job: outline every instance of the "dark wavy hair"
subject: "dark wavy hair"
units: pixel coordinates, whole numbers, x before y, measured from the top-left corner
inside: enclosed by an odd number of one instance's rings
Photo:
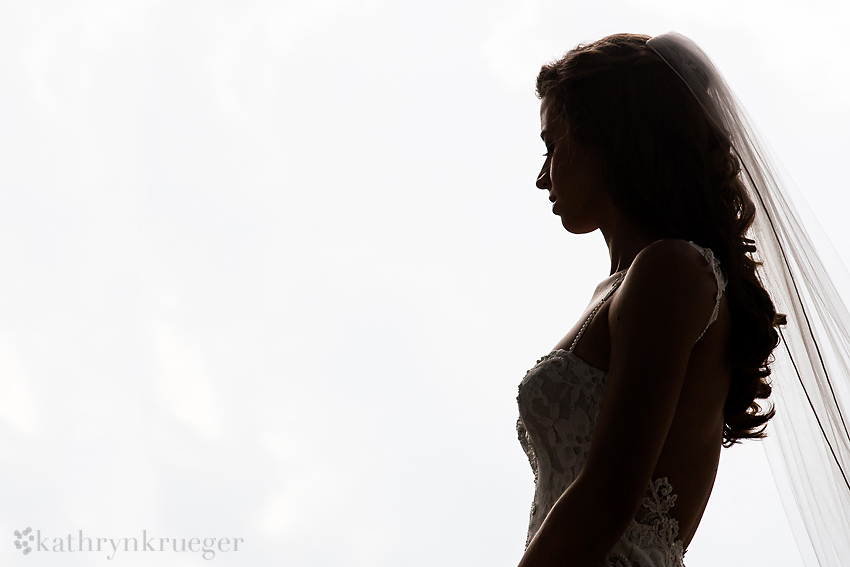
[[[637,225],[648,239],[673,238],[689,240],[712,249],[728,276],[727,298],[733,320],[729,351],[733,378],[724,408],[723,446],[729,447],[744,438],[764,438],[766,424],[776,413],[771,403],[765,412],[756,400],[769,398],[772,353],[780,341],[775,327],[785,322],[755,274],[759,264],[749,255],[756,250],[754,241],[744,237],[754,220],[755,207],[740,179],[741,165],[725,136],[717,134],[686,84],[646,43],[650,35],[617,34],[571,49],[563,58],[542,66],[536,82],[537,97],[551,100],[572,141],[593,151],[602,161],[605,181],[615,205]]]

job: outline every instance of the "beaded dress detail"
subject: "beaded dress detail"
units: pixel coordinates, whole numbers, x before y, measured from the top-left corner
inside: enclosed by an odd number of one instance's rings
[[[604,392],[606,372],[589,365],[575,355],[573,350],[592,318],[623,282],[626,270],[618,273],[609,290],[586,319],[569,350],[557,349],[542,358],[529,370],[519,386],[518,403],[520,416],[517,422],[519,441],[529,460],[535,479],[535,494],[531,509],[526,548],[553,506],[579,474],[586,461]],[[642,504],[648,512],[639,524],[634,519],[599,567],[683,567],[683,543],[678,537],[678,522],[668,514],[677,499],[666,476],[651,481]],[[706,330],[717,318],[721,298],[727,282],[712,251],[690,242],[703,255],[714,271],[718,288],[715,308]]]

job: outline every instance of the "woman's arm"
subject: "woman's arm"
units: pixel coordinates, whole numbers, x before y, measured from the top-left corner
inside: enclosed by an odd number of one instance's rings
[[[626,529],[632,517],[625,512],[625,508],[605,486],[603,482],[596,482],[582,473],[557,501],[529,545],[518,567],[570,567],[591,566],[596,567]]]
[[[624,532],[640,506],[673,419],[693,346],[709,320],[715,304],[716,286],[701,254],[684,240],[663,240],[648,246],[635,259],[618,293],[613,297],[609,312],[611,354],[604,395],[586,464],[577,479],[555,504],[521,560],[519,567],[596,567]]]

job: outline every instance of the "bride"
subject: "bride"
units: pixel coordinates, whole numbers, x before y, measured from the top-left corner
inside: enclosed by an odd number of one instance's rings
[[[796,266],[783,255],[782,220],[795,220],[792,204],[782,203],[786,217],[778,218],[770,200],[784,195],[765,160],[754,159],[760,150],[727,87],[697,46],[677,33],[657,37],[618,33],[575,49],[541,69],[537,80],[545,161],[536,185],[546,191],[565,230],[578,235],[600,229],[610,252],[610,276],[599,284],[583,316],[563,339],[526,374],[519,387],[518,436],[534,471],[536,487],[522,567],[571,566],[679,566],[698,527],[714,483],[721,450],[745,439],[761,439],[774,415],[770,365],[787,318],[776,309],[789,310],[790,326],[808,337],[797,320],[801,298],[789,298],[788,286],[767,290],[758,271],[762,262],[798,285]],[[816,368],[800,363],[794,370],[818,376]],[[826,419],[842,408],[826,403]],[[814,294],[825,284],[809,277]],[[799,362],[803,351],[790,349],[791,358]],[[806,456],[788,452],[787,460],[803,460]],[[832,441],[847,444],[846,434]],[[794,333],[784,340],[794,346]],[[796,239],[810,245],[803,233]]]

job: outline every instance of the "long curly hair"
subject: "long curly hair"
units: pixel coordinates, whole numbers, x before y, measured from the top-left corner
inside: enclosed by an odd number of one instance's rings
[[[729,447],[744,438],[764,438],[766,424],[776,413],[771,403],[765,412],[757,400],[769,398],[772,353],[780,341],[775,327],[785,322],[755,274],[759,264],[749,255],[756,250],[754,241],[745,236],[754,219],[755,208],[740,179],[741,164],[725,136],[718,135],[685,83],[646,43],[650,35],[617,34],[571,49],[563,58],[542,66],[536,82],[537,97],[550,99],[564,121],[571,141],[591,150],[602,160],[605,180],[615,206],[634,221],[648,239],[673,238],[689,240],[712,249],[728,276],[727,297],[733,323],[729,349],[733,378],[724,408],[723,447]]]

